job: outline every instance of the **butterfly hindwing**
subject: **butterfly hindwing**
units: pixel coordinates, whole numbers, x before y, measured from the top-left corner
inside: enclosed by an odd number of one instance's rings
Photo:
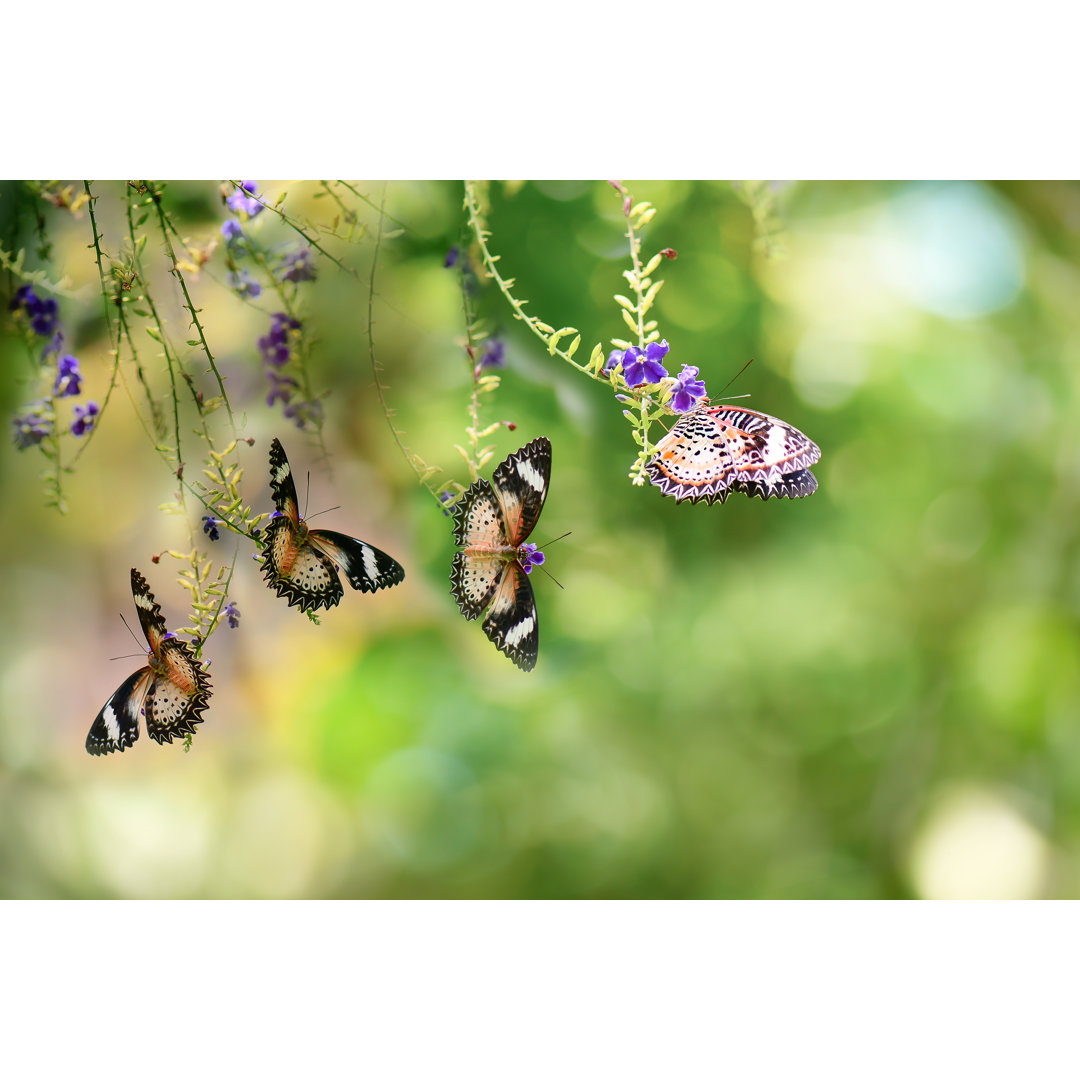
[[[504,564],[503,573],[482,626],[483,631],[499,650],[509,657],[520,669],[527,671],[532,670],[537,662],[539,640],[537,612],[533,590],[519,562],[515,560]]]
[[[330,530],[313,530],[308,534],[312,545],[333,560],[341,568],[350,584],[354,589],[364,592],[372,592],[395,585],[404,580],[405,574],[403,567],[388,554],[361,540]]]
[[[187,643],[175,638],[163,642],[160,648],[159,661],[162,671],[154,677],[145,699],[144,714],[148,737],[159,743],[171,742],[174,737],[195,733],[195,725],[203,721],[202,713],[208,704],[211,688],[209,677]]]
[[[655,454],[645,466],[653,484],[677,500],[723,502],[731,491],[740,491],[752,497],[803,497],[816,491],[817,481],[808,468],[820,458],[820,449],[800,431],[776,418],[750,409],[703,405],[681,418],[657,444]]]
[[[309,543],[300,541],[298,531],[286,515],[271,521],[266,530],[263,560],[264,578],[277,594],[287,599],[290,607],[297,606],[303,612],[336,606],[343,596],[343,588],[333,561]]]
[[[470,621],[480,616],[491,601],[499,584],[506,561],[496,556],[468,555],[459,551],[454,557],[451,576],[451,588],[462,614]]]

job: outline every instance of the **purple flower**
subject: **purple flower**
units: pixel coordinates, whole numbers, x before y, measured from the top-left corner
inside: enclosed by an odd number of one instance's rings
[[[62,331],[57,330],[49,342],[44,348],[42,352],[41,361],[43,364],[48,362],[53,356],[58,354],[62,346],[64,338]]]
[[[311,248],[303,247],[285,256],[278,270],[280,280],[296,283],[303,281],[315,280],[317,273],[317,269],[312,259]]]
[[[541,565],[545,560],[545,556],[543,552],[539,551],[537,545],[530,543],[525,543],[519,548],[518,557],[518,561],[526,574],[531,573],[532,568],[537,565]]]
[[[610,354],[603,368],[604,374],[609,374],[623,363],[625,352],[624,350],[613,350]]]
[[[265,208],[258,199],[249,197],[247,193],[256,194],[256,186],[255,182],[246,181],[241,183],[241,188],[234,191],[226,200],[227,205],[236,213],[243,213],[250,218],[257,216]]]
[[[668,350],[667,342],[658,343],[650,343],[643,354],[641,348],[633,347],[626,350],[622,361],[623,375],[628,387],[632,388],[645,384],[657,384],[669,374],[660,361]]]
[[[74,409],[74,418],[71,428],[72,434],[78,437],[93,429],[99,410],[98,405],[90,400],[85,407],[76,405]]]
[[[242,240],[244,236],[241,225],[236,219],[230,218],[221,225],[221,233],[225,238],[228,245],[238,241]]]
[[[227,619],[229,627],[235,629],[239,626],[240,613],[235,603],[231,600],[223,611]]]
[[[35,411],[31,411],[25,415],[14,417],[12,421],[14,443],[19,450],[23,450],[38,444],[51,434],[52,428],[50,420]],[[42,408],[39,403],[36,409]]]
[[[297,382],[272,370],[267,370],[267,376],[270,382],[271,388],[266,400],[268,406],[273,405],[275,401],[279,400],[286,404],[291,401],[294,389],[298,387]]]
[[[216,541],[220,539],[220,535],[217,528],[218,521],[209,515],[204,515],[202,519],[203,523],[203,532],[208,535],[211,541]]]
[[[242,270],[238,272],[231,270],[227,276],[227,284],[243,298],[256,299],[261,293],[262,287],[248,271]]]
[[[505,344],[497,339],[491,339],[486,343],[478,365],[478,369],[491,368],[505,368]]]
[[[9,306],[11,310],[24,313],[30,318],[31,326],[36,334],[43,337],[49,337],[56,331],[58,319],[58,304],[54,298],[40,299],[29,284],[18,289]]]
[[[448,250],[444,263],[444,268],[451,268],[455,266],[459,260],[460,254],[458,246],[454,245]]]
[[[323,415],[323,409],[320,401],[293,401],[286,405],[283,411],[283,415],[294,422],[298,428],[303,429],[309,424],[317,425]]]
[[[697,378],[699,371],[698,366],[684,365],[677,378],[677,382],[670,406],[677,413],[687,413],[693,408],[696,402],[706,396],[706,390],[704,382]]]
[[[77,360],[72,354],[66,354],[59,359],[58,371],[53,390],[54,395],[58,397],[77,396],[81,389],[81,374]]]

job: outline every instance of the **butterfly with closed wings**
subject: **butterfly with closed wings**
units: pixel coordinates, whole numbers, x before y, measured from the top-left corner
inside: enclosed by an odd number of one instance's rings
[[[451,577],[451,591],[465,619],[474,620],[488,609],[481,628],[495,646],[523,670],[532,670],[538,657],[538,621],[535,598],[526,574],[544,558],[533,545],[524,543],[537,523],[547,494],[551,465],[551,443],[546,437],[539,437],[506,458],[495,470],[490,483],[482,478],[473,482],[453,509],[454,541],[464,549],[454,555]]]
[[[337,568],[341,568],[352,587],[365,593],[399,584],[406,575],[401,565],[386,553],[365,542],[332,530],[310,529],[299,514],[295,487],[290,466],[280,441],[275,438],[271,444],[269,455],[271,486],[276,512],[267,526],[262,559],[265,581],[281,596],[304,612],[336,606],[344,595]]]
[[[211,694],[211,684],[204,666],[193,654],[189,644],[168,633],[162,613],[144,578],[136,569],[131,569],[131,588],[142,628],[150,648],[148,665],[132,674],[110,697],[93,722],[85,743],[87,753],[101,755],[124,750],[135,743],[139,734],[138,716],[143,713],[148,736],[159,743],[170,743],[174,737],[194,733],[195,725],[201,722]]]
[[[811,495],[817,488],[817,480],[809,467],[819,460],[822,452],[806,435],[780,419],[745,408],[705,404],[684,415],[656,445],[654,455],[645,466],[652,483],[677,500],[723,502],[733,490],[766,500],[772,497],[796,498]]]

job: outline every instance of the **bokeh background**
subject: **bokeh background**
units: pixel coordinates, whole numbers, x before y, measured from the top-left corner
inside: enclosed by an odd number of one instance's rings
[[[134,623],[128,569],[141,568],[174,628],[186,622],[185,598],[163,549],[189,547],[189,523],[162,510],[177,486],[139,421],[140,395],[118,390],[93,441],[64,482],[67,514],[47,508],[41,454],[12,445],[9,420],[39,393],[32,356],[5,308],[20,279],[4,273],[2,516],[0,685],[0,895],[7,897],[734,897],[757,898],[1071,897],[1080,896],[1080,683],[1078,679],[1080,432],[1080,186],[1064,183],[795,183],[776,186],[777,212],[763,229],[729,183],[626,181],[634,197],[656,205],[643,250],[676,249],[655,308],[671,369],[697,364],[714,397],[753,358],[727,392],[806,431],[822,448],[817,495],[803,500],[684,506],[625,480],[635,447],[611,391],[547,355],[490,285],[472,298],[506,343],[503,384],[483,415],[517,424],[496,434],[496,461],[541,433],[554,444],[552,484],[534,541],[571,533],[547,552],[553,580],[533,573],[542,630],[538,667],[522,674],[459,614],[449,591],[451,527],[394,444],[374,390],[368,350],[368,296],[374,264],[373,340],[408,447],[458,481],[469,479],[453,444],[463,442],[470,380],[458,277],[443,264],[452,245],[466,247],[460,182],[364,183],[353,242],[328,236],[337,211],[318,184],[259,182],[356,274],[319,260],[319,277],[299,291],[306,323],[317,339],[309,374],[325,397],[328,471],[313,439],[269,406],[256,344],[276,306],[269,296],[246,302],[227,287],[221,247],[194,282],[194,299],[246,435],[244,493],[257,510],[269,510],[266,446],[279,435],[299,477],[311,470],[310,512],[339,506],[319,522],[383,546],[407,567],[403,585],[371,597],[352,592],[316,626],[264,587],[248,545],[203,537],[189,499],[195,534],[226,565],[238,550],[232,595],[243,616],[207,643],[215,694],[189,754],[142,738],[126,753],[91,759],[82,744],[99,707],[141,660],[108,660],[136,650],[118,615]],[[535,316],[583,331],[581,355],[625,331],[614,300],[627,259],[620,197],[602,181],[491,185],[491,244]],[[85,397],[102,400],[111,370],[89,222],[7,183],[0,191],[0,246],[72,282],[59,314],[85,375]],[[180,182],[165,189],[171,215],[194,244],[218,237],[225,215],[219,184]],[[159,241],[144,253],[171,334],[203,378]],[[96,184],[107,253],[120,255],[123,184]],[[168,382],[149,338],[140,344],[158,400],[168,402]],[[266,212],[251,225],[284,242],[296,239]],[[381,200],[397,234],[374,246]]]

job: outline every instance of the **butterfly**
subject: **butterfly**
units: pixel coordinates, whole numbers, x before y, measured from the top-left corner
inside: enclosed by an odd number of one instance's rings
[[[474,620],[488,609],[481,627],[490,640],[522,670],[533,670],[538,656],[538,618],[533,591],[526,575],[540,562],[534,545],[524,543],[540,516],[549,485],[551,462],[551,443],[546,437],[539,437],[506,458],[494,472],[491,483],[481,478],[473,482],[453,509],[454,541],[465,550],[455,553],[451,575],[451,591],[465,619]]]
[[[299,514],[296,493],[290,466],[280,441],[275,438],[271,444],[269,455],[272,494],[277,509],[267,527],[262,559],[265,581],[281,596],[304,612],[337,605],[343,596],[343,588],[336,568],[340,566],[352,587],[363,592],[371,592],[400,583],[405,575],[403,567],[387,554],[367,543],[335,531],[309,529]]]
[[[782,420],[750,409],[703,404],[681,418],[656,445],[656,453],[645,466],[653,484],[677,500],[723,502],[732,491],[740,491],[750,497],[805,497],[817,491],[817,480],[809,467],[818,461],[822,451],[807,436]]]
[[[162,613],[144,578],[136,569],[131,569],[132,593],[144,634],[150,647],[150,663],[134,673],[112,694],[93,722],[85,743],[87,752],[92,755],[103,755],[132,746],[139,736],[138,716],[143,713],[148,736],[159,743],[170,743],[174,737],[194,733],[195,725],[201,722],[211,694],[211,684],[204,666],[193,654],[189,644],[168,633]]]

